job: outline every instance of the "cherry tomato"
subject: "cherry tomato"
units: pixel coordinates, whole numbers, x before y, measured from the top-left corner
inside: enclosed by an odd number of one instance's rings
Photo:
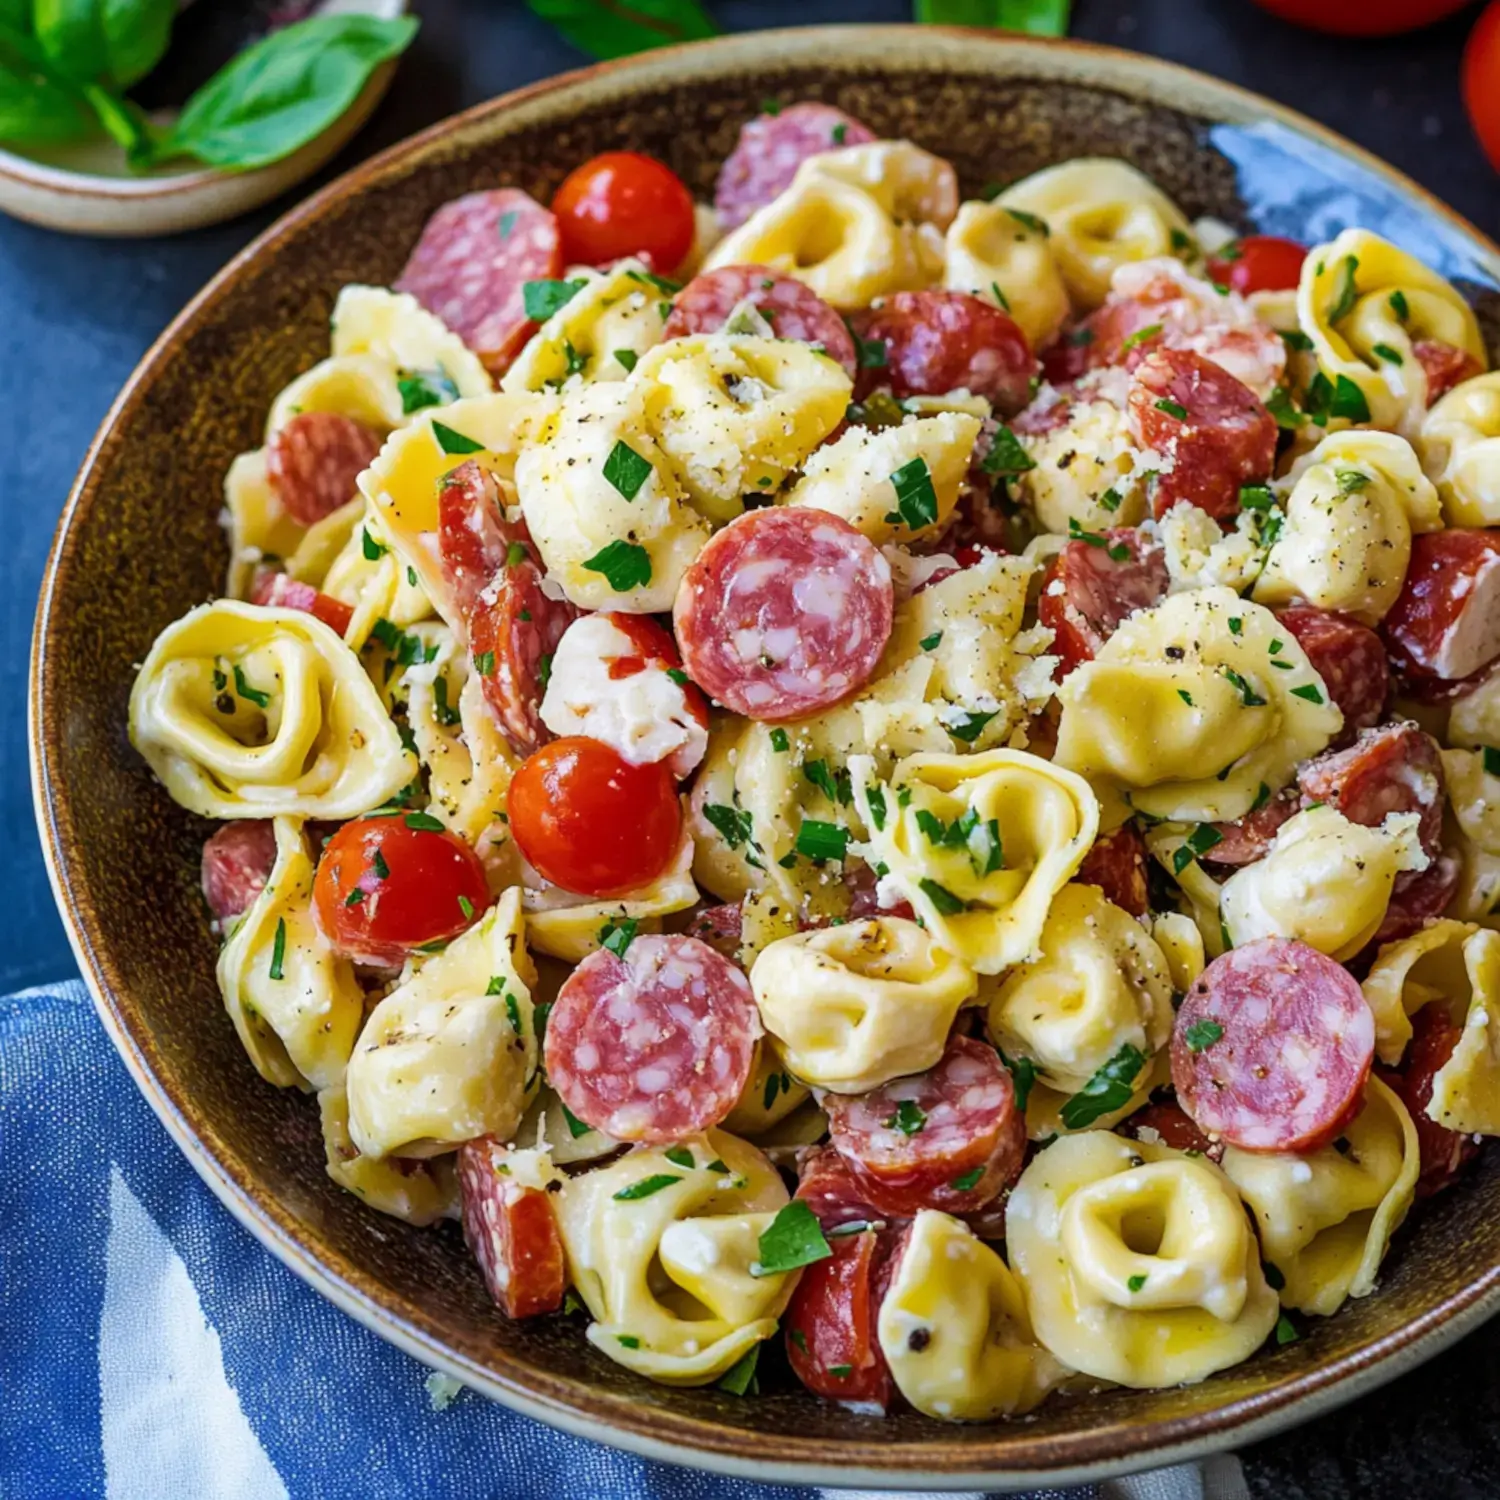
[[[681,672],[682,662],[675,641],[669,631],[656,621],[646,616],[622,613],[610,613],[606,617],[614,628],[629,638],[635,649],[634,654],[615,657],[610,661],[609,674],[612,681],[628,678],[652,666]],[[687,708],[706,729],[709,722],[707,702],[701,691],[683,675],[682,685]]]
[[[858,1235],[838,1237],[831,1242],[832,1255],[806,1268],[786,1312],[787,1353],[794,1372],[809,1390],[830,1400],[866,1402],[884,1411],[893,1398],[892,1379],[876,1330],[880,1299],[878,1287],[892,1249],[889,1236],[868,1228]]]
[[[1410,31],[1432,23],[1462,8],[1470,0],[1256,0],[1262,8],[1286,20],[1317,30],[1345,36],[1384,36]]]
[[[1207,266],[1211,280],[1244,295],[1262,291],[1294,290],[1298,285],[1302,267],[1307,255],[1307,249],[1295,241],[1277,236],[1249,235],[1234,242],[1226,251],[1208,259]]]
[[[1492,164],[1500,172],[1500,3],[1490,3],[1471,32],[1463,60],[1463,96],[1474,130]]]
[[[314,913],[319,930],[337,950],[355,961],[384,966],[397,966],[417,947],[450,939],[464,931],[491,902],[483,866],[474,850],[454,833],[440,827],[428,813],[361,818],[344,824],[329,840],[318,863],[314,886]]]
[[[627,256],[639,256],[659,272],[670,273],[684,261],[693,242],[695,223],[693,202],[687,186],[663,163],[640,153],[620,151],[600,154],[573,171],[555,194],[551,207],[559,223],[565,263],[601,266]]]
[[[671,773],[664,764],[632,765],[606,744],[580,735],[553,741],[526,759],[512,780],[509,793],[510,829],[523,855],[547,881],[575,894],[612,897],[650,883],[668,867],[677,851],[681,828],[681,811]]]

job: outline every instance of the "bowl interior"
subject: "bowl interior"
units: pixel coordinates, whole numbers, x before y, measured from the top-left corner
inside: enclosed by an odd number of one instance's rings
[[[227,554],[218,519],[222,478],[234,454],[258,444],[269,401],[288,380],[326,353],[328,316],[342,284],[393,278],[431,209],[464,191],[509,182],[546,199],[568,169],[594,152],[626,145],[662,156],[703,196],[743,122],[768,97],[834,101],[887,135],[905,135],[955,161],[968,194],[1076,155],[1121,155],[1151,174],[1189,211],[1314,240],[1356,222],[1388,234],[1466,286],[1500,352],[1500,256],[1477,235],[1392,173],[1273,107],[1181,70],[1102,49],[905,28],[844,28],[741,37],[597,70],[484,107],[377,160],[305,205],[242,256],[195,302],[149,355],[97,440],[63,522],[39,613],[34,701],[38,811],[65,917],[106,1019],[149,1096],[225,1200],[284,1258],[380,1331],[491,1394],[590,1435],[775,1479],[945,1483],[988,1472],[992,1484],[1124,1467],[1245,1437],[1372,1383],[1487,1313],[1500,1292],[1500,1168],[1493,1159],[1399,1236],[1377,1294],[1312,1327],[1305,1338],[1191,1388],[1054,1400],[1025,1422],[955,1429],[907,1412],[882,1423],[811,1399],[768,1354],[760,1399],[649,1386],[590,1350],[577,1319],[510,1324],[496,1314],[453,1230],[417,1231],[368,1211],[325,1178],[314,1103],[256,1078],[222,1012],[196,872],[206,825],[175,807],[127,744],[124,719],[133,670],[162,626],[219,590]]]

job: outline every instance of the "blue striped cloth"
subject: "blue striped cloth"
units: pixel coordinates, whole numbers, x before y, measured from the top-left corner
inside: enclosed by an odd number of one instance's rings
[[[333,1309],[262,1249],[209,1193],[153,1116],[109,1044],[80,982],[0,998],[0,1134],[7,1170],[0,1177],[0,1495],[7,1500],[271,1500],[355,1496],[362,1500],[500,1500],[813,1500],[818,1491],[755,1484],[646,1461],[559,1433],[459,1389]],[[1233,1459],[1068,1493],[1070,1500],[1236,1500],[1247,1492]]]

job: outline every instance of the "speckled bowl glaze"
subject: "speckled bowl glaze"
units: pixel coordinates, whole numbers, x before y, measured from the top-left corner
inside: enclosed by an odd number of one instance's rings
[[[1096,47],[936,29],[854,27],[737,36],[573,74],[486,104],[374,159],[295,210],[228,266],[157,342],[123,392],[91,449],[64,513],[39,604],[31,702],[35,805],[59,904],[106,1026],[151,1104],[207,1183],[272,1253],[376,1332],[491,1397],[560,1427],[654,1457],[773,1480],[890,1487],[1003,1489],[1104,1477],[1241,1443],[1311,1417],[1411,1367],[1500,1308],[1500,1154],[1401,1231],[1376,1294],[1313,1326],[1305,1338],[1191,1388],[1052,1400],[1026,1421],[952,1428],[908,1412],[880,1422],[812,1399],[770,1355],[759,1399],[648,1385],[589,1349],[576,1318],[510,1324],[496,1314],[453,1228],[421,1232],[370,1212],[326,1179],[313,1101],[263,1084],[244,1059],[215,992],[214,947],[196,882],[204,824],[176,808],[126,743],[126,703],[134,668],[161,627],[218,590],[226,558],[217,497],[230,458],[256,443],[273,393],[326,352],[328,316],[341,283],[392,278],[431,210],[468,190],[510,182],[546,199],[570,167],[603,148],[632,147],[659,154],[705,196],[741,124],[767,96],[835,101],[886,135],[906,135],[954,160],[969,192],[1080,154],[1121,154],[1152,175],[1189,211],[1316,241],[1357,222],[1387,234],[1465,287],[1500,353],[1500,251],[1408,181],[1316,126],[1247,93],[1166,64]]]

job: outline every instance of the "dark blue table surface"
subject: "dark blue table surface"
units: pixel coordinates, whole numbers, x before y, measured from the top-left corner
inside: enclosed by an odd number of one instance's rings
[[[169,240],[108,241],[71,238],[0,217],[0,502],[5,538],[0,563],[0,896],[8,918],[0,951],[0,991],[55,978],[75,969],[43,871],[30,804],[25,741],[25,679],[35,599],[55,520],[90,438],[138,358],[181,306],[230,256],[294,201],[289,197],[246,219]],[[1492,235],[1500,230],[1500,185],[1468,131],[1458,93],[1459,59],[1472,10],[1417,35],[1354,44],[1292,29],[1239,0],[1077,0],[1072,34],[1159,55],[1243,84],[1313,116],[1406,171]],[[1269,1497],[1500,1496],[1500,1360],[1483,1332],[1451,1353],[1346,1412],[1251,1452],[1248,1465],[1256,1493]],[[422,0],[423,29],[377,116],[323,177],[460,108],[586,61],[515,0]],[[726,29],[910,17],[907,0],[710,0],[710,8]]]

